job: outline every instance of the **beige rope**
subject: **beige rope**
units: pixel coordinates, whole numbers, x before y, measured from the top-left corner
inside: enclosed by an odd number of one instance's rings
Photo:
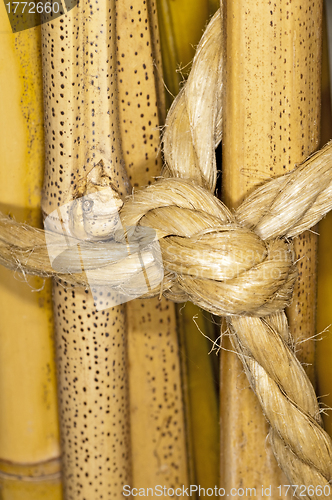
[[[321,498],[319,487],[330,484],[332,477],[332,442],[321,426],[320,411],[313,388],[294,352],[294,348],[283,309],[290,301],[296,273],[290,239],[318,222],[332,207],[332,142],[290,173],[268,182],[253,192],[234,215],[205,188],[214,189],[216,176],[213,151],[221,136],[220,82],[222,67],[222,55],[213,58],[213,70],[195,83],[195,79],[204,74],[204,61],[218,51],[222,40],[220,14],[216,14],[200,43],[193,67],[193,73],[171,110],[167,123],[165,137],[166,174],[175,178],[158,180],[155,184],[136,192],[124,202],[118,218],[112,210],[107,218],[103,212],[103,227],[110,227],[108,238],[81,240],[68,233],[65,242],[63,236],[17,223],[1,214],[0,221],[0,262],[14,270],[62,279],[74,285],[110,285],[119,291],[137,296],[140,286],[145,297],[162,293],[175,301],[191,300],[207,310],[227,317],[232,342],[241,359],[251,385],[271,426],[270,440],[280,467],[284,470],[291,484],[307,486],[304,498]],[[147,269],[152,277],[150,293],[145,294],[145,275]],[[48,255],[50,246],[59,257],[51,266]],[[157,270],[163,265],[164,279],[160,286]],[[157,240],[161,247],[162,264],[156,249]],[[83,272],[77,249],[84,260]],[[216,95],[214,103],[210,99],[212,92]],[[94,195],[98,196],[98,188],[95,184]],[[201,146],[202,137],[208,147]],[[90,196],[88,209],[94,200]],[[204,127],[199,128],[203,116]],[[142,259],[146,270],[142,272]]]
[[[164,155],[166,162],[163,175],[169,177],[176,177],[192,179],[197,184],[201,185],[214,192],[217,175],[215,149],[222,139],[222,91],[223,85],[222,78],[223,54],[221,49],[224,45],[220,11],[218,11],[211,20],[197,48],[188,80],[174,101],[168,113],[165,132],[163,139],[164,147]]]

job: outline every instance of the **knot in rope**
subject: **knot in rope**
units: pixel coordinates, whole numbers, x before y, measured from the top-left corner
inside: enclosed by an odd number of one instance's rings
[[[312,227],[332,208],[332,171],[330,162],[332,147],[330,143],[290,173],[267,182],[253,192],[234,213],[208,191],[191,180],[178,178],[162,179],[130,196],[123,205],[118,198],[108,209],[104,192],[98,190],[86,197],[79,198],[61,211],[61,217],[53,225],[68,229],[67,234],[40,230],[24,224],[19,224],[0,213],[0,262],[12,269],[41,276],[51,276],[71,284],[89,287],[108,286],[116,293],[126,294],[128,300],[137,297],[149,297],[163,294],[177,302],[190,300],[208,311],[221,316],[264,316],[281,310],[289,304],[296,275],[291,244],[291,238]],[[83,224],[91,239],[81,239],[79,227],[80,217],[86,218]],[[159,252],[154,251],[158,240]],[[104,208],[99,215],[100,202]],[[146,275],[151,282],[147,288]],[[50,263],[50,254],[56,256]],[[89,211],[94,206],[97,212]],[[160,267],[164,276],[160,278]]]
[[[281,310],[290,302],[296,271],[293,261],[293,254],[290,243],[279,238],[270,239],[265,241],[256,233],[237,220],[236,213],[232,214],[226,206],[205,189],[188,180],[178,179],[162,179],[131,197],[124,205],[120,213],[121,220],[125,233],[118,231],[115,238],[123,244],[127,240],[133,241],[137,232],[137,227],[153,229],[160,245],[165,276],[163,294],[177,302],[189,300],[217,315],[255,315],[260,316]]]

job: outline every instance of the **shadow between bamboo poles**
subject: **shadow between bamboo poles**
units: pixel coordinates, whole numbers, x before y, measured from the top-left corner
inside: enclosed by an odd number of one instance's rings
[[[21,498],[28,500],[39,500],[41,492],[51,500],[60,500],[61,496],[59,448],[56,396],[51,293],[50,282],[34,277],[29,278],[27,284],[15,274],[2,267],[0,271],[0,332],[0,496],[3,500]],[[41,224],[40,201],[44,159],[43,142],[42,77],[41,68],[40,27],[13,34],[5,10],[5,5],[0,3],[0,40],[1,46],[0,69],[0,80],[1,94],[0,98],[1,118],[0,129],[1,177],[0,192],[1,210],[14,215],[17,220],[37,226]]]
[[[154,488],[159,484],[167,488],[188,487],[188,460],[184,413],[183,386],[181,379],[179,350],[174,303],[163,298],[156,297],[151,299],[137,299],[127,303],[129,377],[133,483],[134,488]],[[135,187],[143,187],[153,182],[155,177],[160,175],[162,163],[160,153],[160,128],[165,119],[164,91],[162,83],[162,71],[156,5],[153,0],[136,0],[135,4],[130,0],[123,0],[117,4],[118,15],[122,22],[118,30],[117,49],[121,55],[119,71],[122,78],[118,81],[119,114],[123,157],[131,183]]]
[[[131,477],[127,369],[126,328],[125,306],[121,305],[112,309],[96,310],[90,292],[60,283],[54,286],[54,307],[56,334],[58,383],[65,500],[83,498],[87,500],[122,496],[123,485],[131,483]],[[77,188],[94,166],[102,159],[107,174],[122,197],[129,191],[129,184],[123,167],[116,101],[117,69],[116,52],[116,0],[90,2],[83,0],[68,14],[42,26],[46,153],[43,210],[46,215],[70,201],[77,195]],[[107,302],[106,295],[102,290],[100,298]],[[82,222],[79,218],[75,223],[75,229]]]
[[[225,111],[223,150],[223,197],[228,206],[237,207],[249,191],[265,180],[293,169],[295,165],[317,148],[319,141],[320,94],[321,22],[322,2],[280,0],[274,3],[266,1],[257,3],[242,0],[238,2],[226,1],[225,17],[227,61],[225,71],[226,83],[224,107]],[[226,488],[237,487],[256,487],[258,496],[262,496],[262,485],[271,486],[273,499],[278,485],[287,483],[277,466],[266,440],[268,426],[261,412],[257,399],[249,388],[241,364],[232,353],[223,351],[221,362],[221,449],[221,485]],[[311,336],[315,331],[315,294],[316,244],[314,235],[306,234],[295,243],[295,250],[301,259],[298,264],[300,273],[294,296],[293,304],[289,312],[291,328],[298,340]],[[300,360],[304,362],[313,362],[312,344]],[[224,336],[223,348],[231,348],[228,339]]]

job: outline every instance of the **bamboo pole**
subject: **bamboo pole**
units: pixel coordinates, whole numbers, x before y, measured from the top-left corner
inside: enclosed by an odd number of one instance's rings
[[[43,58],[46,156],[43,206],[44,214],[48,215],[61,206],[72,201],[86,181],[85,191],[89,192],[89,171],[98,176],[97,164],[102,160],[104,164],[103,175],[110,179],[119,195],[123,196],[128,192],[129,183],[123,166],[116,95],[118,74],[116,43],[117,24],[122,22],[116,15],[116,1],[110,0],[101,3],[97,1],[82,1],[67,14],[43,26]],[[56,332],[57,356],[64,490],[66,500],[79,498],[88,500],[122,495],[122,488],[131,481],[128,384],[127,379],[126,322],[125,307],[120,305],[110,309],[96,310],[92,296],[87,291],[61,283],[54,286],[54,308]],[[74,219],[74,229],[83,231],[82,219]],[[102,289],[98,298],[107,302],[107,295]],[[92,188],[97,189],[102,180],[96,177]]]
[[[185,306],[181,303],[176,306],[177,314],[178,332],[181,348],[181,359],[183,378],[183,389],[185,394],[186,420],[186,430],[188,443],[190,478],[191,484],[199,484],[203,488],[213,487],[218,483],[219,471],[219,440],[217,383],[214,379],[213,366],[214,359],[207,354],[211,348],[214,330],[211,318],[201,308],[189,302]],[[219,7],[203,0],[182,0],[175,2],[168,0],[158,0],[158,14],[161,30],[161,40],[162,56],[166,88],[175,95],[179,94],[180,86],[180,79],[189,74],[195,51],[207,22],[209,15],[214,13]],[[167,95],[166,102],[171,103],[171,96]]]
[[[153,488],[159,484],[168,488],[188,487],[188,461],[182,381],[181,376],[175,307],[172,302],[157,298],[131,301],[127,304],[128,330],[128,351],[132,456],[133,478],[132,486],[136,488]],[[124,0],[117,6],[118,17],[124,22],[119,26],[117,48],[121,56],[121,79],[118,83],[119,117],[124,162],[132,185],[136,187],[142,187],[152,183],[161,170],[160,141],[159,127],[163,124],[165,116],[164,92],[162,84],[162,71],[156,3],[152,1],[137,0],[132,8],[132,1]]]
[[[0,271],[0,406],[0,495],[3,500],[12,499],[38,500],[46,497],[51,500],[61,500],[59,445],[54,358],[52,308],[50,296],[50,282],[34,277],[28,278],[26,282],[2,267]],[[41,71],[40,27],[12,35],[4,4],[0,4],[0,90],[1,127],[0,140],[1,166],[0,201],[1,210],[14,216],[16,220],[37,226],[41,225],[40,204],[44,157],[43,146],[42,76]]]
[[[331,362],[332,356],[332,337],[331,330],[332,316],[331,312],[332,294],[332,261],[331,257],[332,213],[330,212],[319,224],[318,229],[319,233],[318,246],[317,302],[317,332],[319,335],[317,345],[317,390],[318,394],[321,398],[321,403],[324,408],[331,408],[332,404],[332,366]],[[326,15],[324,15],[323,34],[322,63],[322,105],[321,128],[321,146],[331,139],[332,135],[331,92],[330,80],[327,23]],[[332,436],[332,420],[330,411],[325,411],[322,415],[326,431]]]
[[[223,197],[229,207],[236,207],[253,188],[270,177],[287,172],[317,148],[319,141],[321,18],[322,2],[302,1],[289,2],[283,1],[254,3],[243,0],[238,2],[227,2],[225,17],[227,55],[226,64],[225,114],[223,148]],[[243,486],[256,488],[258,497],[262,496],[262,486],[271,487],[273,499],[278,485],[287,483],[279,471],[266,440],[268,428],[256,398],[249,388],[241,366],[233,353],[223,351],[221,363],[221,416],[222,428],[221,485],[226,488]],[[289,312],[291,327],[297,341],[314,334],[315,304],[315,236],[306,234],[295,243],[295,250],[298,257],[299,277],[292,307]],[[310,347],[300,360],[312,363],[313,354]],[[224,336],[223,348],[230,349],[228,339]]]

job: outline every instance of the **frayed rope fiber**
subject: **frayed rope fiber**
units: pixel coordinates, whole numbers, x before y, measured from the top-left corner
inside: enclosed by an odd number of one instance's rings
[[[77,260],[65,241],[55,233],[47,232],[14,221],[0,214],[0,262],[11,269],[42,276],[51,276],[74,285],[109,285],[137,293],[140,283],[145,283],[140,259],[132,253],[123,258],[121,252],[133,234],[139,244],[146,236],[145,230],[151,229],[160,246],[164,279],[143,296],[163,295],[177,302],[188,300],[220,316],[226,316],[233,346],[241,359],[249,381],[271,426],[269,437],[278,463],[288,477],[289,484],[324,487],[332,481],[332,442],[322,426],[319,408],[313,387],[296,356],[284,309],[290,303],[296,274],[291,239],[316,224],[332,207],[332,142],[306,160],[291,172],[266,183],[254,191],[234,213],[212,195],[216,181],[215,148],[222,138],[222,52],[223,38],[221,18],[219,11],[211,21],[198,47],[189,79],[174,102],[168,115],[164,137],[165,168],[161,179],[128,197],[121,207],[108,238],[83,240],[70,236],[72,247],[79,245],[85,256],[84,269],[89,271],[89,279],[77,264]],[[62,263],[60,259],[55,270],[50,263],[48,251],[51,245],[59,255],[66,255]],[[147,265],[153,274],[155,263],[152,259]],[[320,498],[315,494],[303,498]]]

